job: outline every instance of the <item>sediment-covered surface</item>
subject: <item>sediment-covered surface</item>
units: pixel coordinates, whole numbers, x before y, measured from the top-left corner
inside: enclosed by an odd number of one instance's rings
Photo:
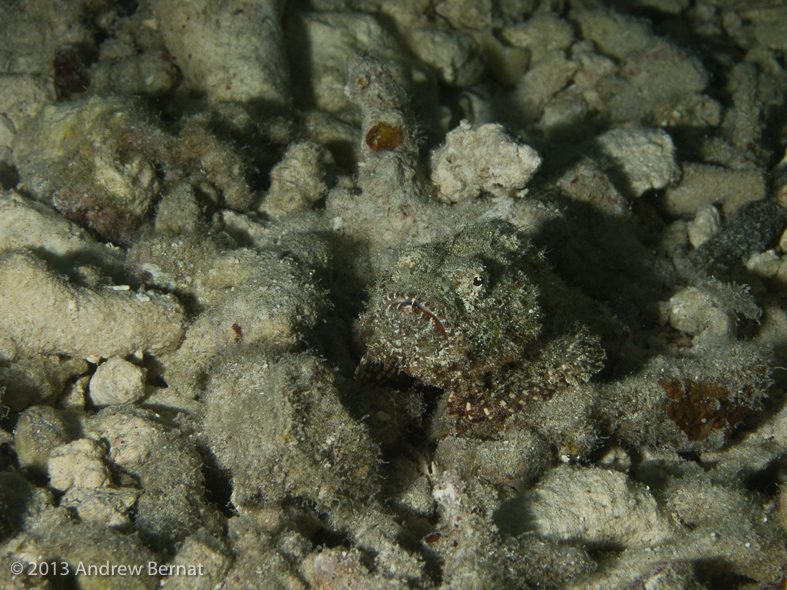
[[[0,588],[309,588],[771,590],[787,584],[787,377],[787,71],[787,3],[716,0],[557,1],[143,0],[136,2],[43,0],[0,4]]]

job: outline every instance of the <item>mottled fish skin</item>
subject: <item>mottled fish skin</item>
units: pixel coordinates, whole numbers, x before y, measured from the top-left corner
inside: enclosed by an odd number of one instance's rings
[[[470,225],[451,237],[412,249],[402,256],[391,273],[379,282],[360,321],[361,333],[367,347],[362,366],[379,365],[388,376],[402,372],[427,385],[442,388],[447,392],[449,413],[471,421],[501,421],[530,401],[549,398],[562,387],[585,381],[600,369],[604,354],[597,339],[579,325],[573,333],[543,342],[540,338],[543,320],[536,277],[550,272],[542,256],[514,226],[501,220]]]

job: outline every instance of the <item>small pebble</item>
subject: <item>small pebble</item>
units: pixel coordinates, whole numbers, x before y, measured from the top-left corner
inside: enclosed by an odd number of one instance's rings
[[[702,206],[696,213],[694,220],[688,225],[688,233],[689,239],[693,247],[697,248],[709,239],[721,229],[721,216],[717,208],[712,205]]]
[[[113,357],[99,366],[90,381],[89,388],[89,396],[94,405],[99,406],[129,404],[136,402],[145,395],[145,370],[140,368],[133,364],[118,357]]]

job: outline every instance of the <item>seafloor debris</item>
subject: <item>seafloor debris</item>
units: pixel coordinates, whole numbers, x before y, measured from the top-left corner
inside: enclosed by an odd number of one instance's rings
[[[432,154],[432,180],[439,188],[439,200],[450,203],[477,196],[484,192],[499,197],[508,196],[522,190],[541,164],[541,160],[535,150],[508,137],[500,125],[488,124],[475,129],[466,121],[462,121],[459,126],[448,134],[444,145]]]
[[[0,586],[15,588],[313,588],[693,590],[761,590],[785,586],[787,516],[787,412],[785,398],[787,355],[787,167],[785,135],[787,7],[784,2],[471,0],[388,2],[373,0],[39,0],[0,4]],[[123,565],[149,571],[154,575],[92,575],[79,567]],[[70,567],[69,577],[52,576],[54,564]]]
[[[0,259],[0,302],[3,312],[0,318],[0,330],[4,339],[9,339],[20,355],[53,354],[80,358],[130,355],[138,351],[157,353],[174,348],[183,332],[183,309],[172,297],[156,292],[135,292],[126,287],[118,289],[107,288],[93,289],[74,285],[52,271],[39,259],[26,250],[5,252]]]

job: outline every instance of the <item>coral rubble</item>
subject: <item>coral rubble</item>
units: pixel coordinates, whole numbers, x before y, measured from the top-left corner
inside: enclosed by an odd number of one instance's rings
[[[0,5],[0,588],[183,588],[640,589],[783,589],[787,575],[787,415],[784,368],[787,364],[787,124],[787,4],[782,0],[751,2],[667,0],[480,0],[384,2],[380,0],[41,0]]]

